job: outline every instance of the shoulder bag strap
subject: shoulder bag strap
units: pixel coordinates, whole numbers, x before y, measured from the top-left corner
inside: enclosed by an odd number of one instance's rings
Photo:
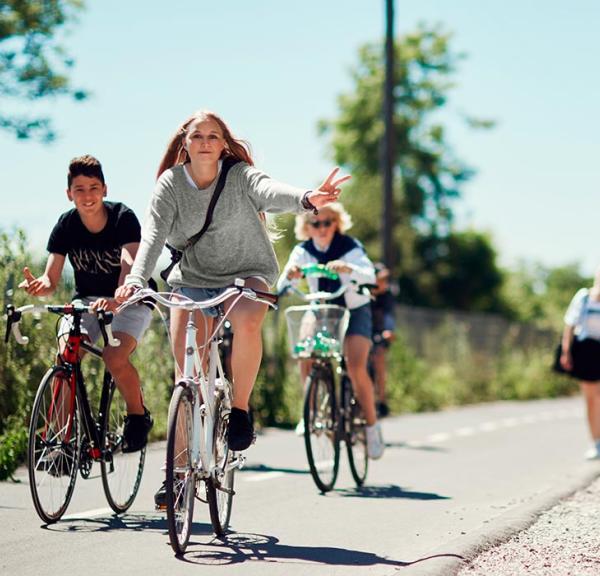
[[[214,191],[211,198],[203,227],[200,231],[186,241],[184,248],[184,250],[189,248],[195,244],[207,230],[211,223],[216,204],[223,190],[229,169],[240,161],[236,158],[232,157],[226,157],[222,162],[221,172]]]

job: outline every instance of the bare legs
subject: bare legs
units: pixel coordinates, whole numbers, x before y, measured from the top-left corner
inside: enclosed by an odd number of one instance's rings
[[[106,346],[103,351],[103,357],[106,367],[113,377],[118,388],[126,404],[128,414],[133,415],[144,415],[144,410],[140,385],[140,380],[138,372],[131,362],[130,357],[137,345],[137,341],[132,336],[122,332],[117,332],[113,335],[120,340],[121,344],[117,347]]]
[[[231,361],[234,384],[233,389],[233,407],[248,411],[249,398],[257,376],[262,357],[262,338],[261,329],[267,310],[267,305],[258,303],[243,299],[238,302],[229,315],[229,319],[232,325],[234,335]],[[258,279],[246,279],[246,287],[266,290],[267,286]],[[227,306],[232,304],[228,301]]]
[[[600,441],[600,387],[599,383],[582,381],[580,387],[586,403],[588,423],[590,432],[594,442]]]
[[[248,411],[250,395],[256,379],[262,358],[262,338],[261,329],[267,309],[267,305],[241,299],[231,311],[228,318],[232,325],[234,336],[231,362],[234,385],[233,390],[233,407]],[[176,361],[176,380],[181,378],[185,351],[185,334],[188,312],[180,310],[172,310],[171,319],[171,335],[173,343],[173,351]],[[197,337],[198,346],[203,346],[214,328],[214,319],[197,313],[196,317]],[[246,279],[246,287],[264,290],[269,289],[264,283],[256,279]],[[231,305],[235,298],[225,303],[227,310]]]
[[[370,426],[377,422],[374,397],[373,383],[367,371],[367,361],[371,343],[369,339],[360,335],[349,335],[345,337],[344,346],[344,351],[348,374],[352,382],[355,394],[364,412],[367,423]]]
[[[377,400],[383,404],[386,400],[385,386],[387,374],[386,373],[386,349],[382,346],[377,346],[373,352],[372,359],[375,376],[375,387],[377,395]]]

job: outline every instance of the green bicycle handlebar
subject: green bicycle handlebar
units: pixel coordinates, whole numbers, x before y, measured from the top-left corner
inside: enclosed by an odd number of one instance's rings
[[[301,266],[301,271],[305,277],[323,277],[332,280],[338,280],[340,275],[336,272],[327,268],[325,265],[321,264],[312,263],[310,264],[306,264]]]

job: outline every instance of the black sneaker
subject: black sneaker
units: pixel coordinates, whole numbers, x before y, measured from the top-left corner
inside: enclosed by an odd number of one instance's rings
[[[389,408],[386,402],[381,402],[377,403],[377,414],[379,418],[383,418],[389,415]]]
[[[238,408],[232,408],[229,418],[228,433],[228,448],[234,451],[241,451],[246,449],[254,442],[255,438],[253,426],[250,416],[248,412]]]
[[[166,481],[163,481],[162,485],[154,495],[155,509],[158,511],[162,511],[166,510]]]
[[[122,449],[123,453],[129,453],[138,451],[144,448],[147,443],[148,434],[153,426],[153,420],[149,411],[144,407],[144,415],[127,415],[124,420],[123,440]]]

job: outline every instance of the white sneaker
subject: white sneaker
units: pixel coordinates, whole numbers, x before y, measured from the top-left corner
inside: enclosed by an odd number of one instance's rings
[[[304,419],[301,419],[298,423],[295,428],[295,434],[299,436],[303,436],[304,434],[305,429],[304,424]]]
[[[371,426],[366,426],[367,449],[368,457],[371,459],[379,459],[383,454],[385,448],[382,435],[381,426],[379,422]]]
[[[600,453],[597,446],[593,445],[592,447],[585,452],[584,457],[587,460],[600,460]]]

